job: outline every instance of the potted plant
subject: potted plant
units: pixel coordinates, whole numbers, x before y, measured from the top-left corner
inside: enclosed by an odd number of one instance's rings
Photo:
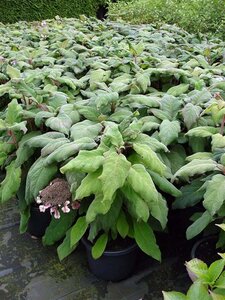
[[[182,293],[178,292],[163,292],[163,300],[179,300],[192,299],[217,300],[221,300],[225,299],[225,291],[223,281],[224,283],[224,267],[225,265],[224,254],[221,253],[222,259],[217,260],[208,266],[206,263],[201,260],[197,259],[193,259],[185,264],[189,275],[193,283],[188,290],[186,295]]]
[[[80,217],[68,232],[64,241],[58,248],[58,255],[61,260],[72,252],[82,238],[89,252],[89,260],[91,260],[90,251],[98,266],[104,261],[109,254],[108,246],[114,241],[129,238],[127,248],[123,251],[125,255],[132,250],[136,251],[135,245],[130,243],[130,239],[136,242],[139,248],[147,254],[160,261],[161,257],[160,251],[153,231],[156,225],[152,225],[158,222],[158,228],[164,229],[167,222],[167,214],[168,210],[166,201],[157,189],[155,183],[160,190],[175,196],[181,194],[165,177],[166,167],[158,157],[155,151],[167,148],[163,144],[148,135],[140,133],[138,120],[131,118],[119,124],[104,121],[104,129],[98,148],[90,151],[83,150],[60,169],[63,174],[72,173],[82,173],[86,175],[77,189],[74,196],[74,200],[80,203],[79,213]],[[120,280],[126,276],[119,274],[115,279],[115,273],[111,274],[108,266],[103,268],[108,270],[105,278],[113,280]],[[126,262],[121,256],[122,251],[115,251],[109,261],[110,267],[117,254],[121,263]],[[102,273],[96,269],[91,261],[90,266],[97,276],[103,277]],[[128,276],[131,270],[125,275]]]
[[[62,214],[70,213],[71,209],[71,198],[70,187],[68,183],[65,179],[61,178],[56,178],[50,182],[49,185],[39,192],[39,194],[35,200],[35,202],[31,204],[30,213],[30,218],[28,222],[28,227],[27,232],[34,238],[39,238],[44,236],[46,229],[51,221],[51,215],[56,219],[60,218]]]

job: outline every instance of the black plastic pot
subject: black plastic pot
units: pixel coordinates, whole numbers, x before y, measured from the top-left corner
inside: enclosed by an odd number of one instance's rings
[[[193,246],[191,252],[191,259],[196,258],[200,259],[207,263],[207,264],[211,264],[214,261],[220,258],[217,253],[219,251],[216,249],[216,245],[218,238],[218,237],[214,235],[210,235],[210,236],[203,237],[196,242]]]
[[[30,209],[30,219],[29,219],[27,232],[32,236],[37,238],[41,238],[45,233],[46,228],[47,228],[50,223],[51,219],[50,209],[49,209],[44,212],[40,212],[39,207],[34,205],[32,205]]]
[[[98,277],[104,280],[109,280],[115,282],[120,281],[129,277],[133,272],[136,265],[137,257],[137,252],[138,248],[135,242],[134,242],[122,250],[111,250],[105,251],[99,259],[95,260],[92,256],[91,252],[92,244],[84,237],[82,241],[86,249],[88,259],[89,267],[92,273]]]

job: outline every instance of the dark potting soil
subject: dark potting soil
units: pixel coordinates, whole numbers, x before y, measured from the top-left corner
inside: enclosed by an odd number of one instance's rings
[[[133,245],[134,245],[134,240],[129,238],[123,239],[119,237],[115,240],[112,240],[108,242],[106,249],[106,251],[120,251],[125,249]]]
[[[192,249],[196,251],[194,252],[192,254],[192,258],[196,258],[200,259],[209,265],[210,264],[216,260],[220,259],[220,257],[217,253],[221,251],[218,249],[216,249],[217,237],[210,237],[206,240],[202,240],[200,243],[200,239],[197,248],[196,246],[196,250],[194,248]],[[197,245],[198,241],[196,244]]]

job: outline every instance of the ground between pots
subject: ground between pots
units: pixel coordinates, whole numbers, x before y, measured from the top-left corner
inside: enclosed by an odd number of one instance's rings
[[[173,290],[186,291],[190,283],[183,265],[184,261],[188,259],[189,247],[182,242],[177,241],[178,245],[168,240],[163,247],[168,246],[170,255],[164,258],[161,264],[154,261],[144,255],[140,255],[137,267],[133,276],[126,280],[116,283],[108,282],[97,279],[94,275],[89,272],[83,247],[81,246],[69,257],[60,263],[56,254],[56,247],[43,247],[40,240],[32,240],[28,234],[19,235],[18,223],[19,217],[17,211],[16,201],[12,201],[8,205],[0,206],[0,300],[15,300],[19,299],[34,300],[120,300],[162,300],[162,290]],[[174,246],[174,252],[170,250]],[[180,249],[178,254],[176,249]]]

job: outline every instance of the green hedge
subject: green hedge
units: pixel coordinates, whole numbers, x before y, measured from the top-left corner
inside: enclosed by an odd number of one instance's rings
[[[69,0],[48,0],[50,1],[42,0],[0,0],[0,22],[5,23],[13,23],[22,20],[31,21],[36,20],[40,20],[54,18],[57,14],[61,17],[76,17],[82,14],[89,16],[95,16],[97,10],[100,5],[106,3],[106,0]]]
[[[112,20],[122,19],[127,22],[134,24],[152,23],[160,26],[162,23],[175,24],[190,32],[195,33],[199,32],[218,36],[221,38],[225,39],[225,0],[134,0],[130,1],[124,0],[117,3],[112,3],[109,7],[109,15]]]

